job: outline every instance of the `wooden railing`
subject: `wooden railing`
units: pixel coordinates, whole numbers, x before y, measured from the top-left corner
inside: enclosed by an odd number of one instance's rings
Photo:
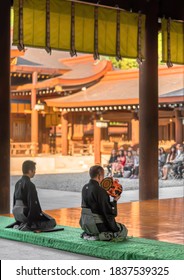
[[[104,154],[110,154],[112,150],[114,147],[114,142],[105,141],[101,141],[101,153]]]
[[[10,145],[10,155],[13,156],[35,156],[38,152],[38,143],[28,142],[11,142]]]
[[[116,143],[117,145],[116,147],[115,143],[116,142],[112,142],[103,140],[101,142],[101,153],[104,154],[111,154],[111,151],[115,148],[116,150],[120,148],[122,146],[125,148],[123,149],[127,149],[130,145],[131,147],[132,142],[131,141],[127,141],[121,142]]]
[[[11,156],[35,156],[38,152],[38,143],[28,142],[11,142],[10,145],[10,152]],[[82,155],[93,155],[94,153],[94,149],[93,144],[85,144],[77,142],[71,142],[69,146],[69,154],[71,155],[75,155],[77,154]],[[114,147],[114,142],[105,141],[101,141],[101,153],[104,154],[110,154],[111,152]],[[176,142],[172,141],[159,141],[158,145],[160,146],[158,147],[163,147],[166,151],[170,149],[170,147]],[[48,144],[43,144],[42,147],[42,153],[50,153],[50,149]],[[118,149],[122,144],[127,150],[126,146],[127,144],[127,147],[132,144],[129,142],[124,142],[120,143],[119,141],[118,145]],[[57,145],[55,149],[55,153],[62,153],[62,149],[61,145]]]
[[[78,154],[83,155],[92,155],[94,151],[93,150],[93,145],[91,144],[85,144],[74,142],[72,142],[71,144],[70,142],[69,153],[72,155]]]

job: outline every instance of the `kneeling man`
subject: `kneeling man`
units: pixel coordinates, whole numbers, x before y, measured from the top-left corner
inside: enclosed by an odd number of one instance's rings
[[[107,192],[100,184],[104,178],[104,170],[101,166],[95,165],[90,168],[89,173],[91,180],[82,188],[82,208],[80,222],[79,222],[81,227],[84,231],[81,237],[85,239],[92,240],[113,240],[117,238],[124,240],[127,236],[127,231],[126,227],[122,224],[116,222],[115,218],[117,215],[117,202],[120,196],[113,198],[109,196]]]
[[[17,228],[24,231],[35,230],[42,230],[51,229],[55,227],[56,223],[55,219],[44,213],[41,208],[36,189],[35,185],[29,180],[34,177],[36,170],[36,163],[30,160],[23,161],[22,168],[23,176],[19,179],[15,186],[13,201],[13,214],[16,221]]]

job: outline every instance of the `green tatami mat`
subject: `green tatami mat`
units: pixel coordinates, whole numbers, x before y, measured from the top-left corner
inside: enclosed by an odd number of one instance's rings
[[[12,218],[2,216],[0,219],[0,237],[17,241],[25,242],[37,245],[53,248],[70,252],[82,254],[96,257],[104,259],[121,260],[184,260],[184,245],[175,244],[153,240],[141,238],[133,238],[123,242],[88,241],[80,238],[81,229],[69,227],[61,226],[64,227],[64,231],[59,231],[47,233],[22,232],[18,230],[14,229],[10,229],[4,228],[15,220]]]

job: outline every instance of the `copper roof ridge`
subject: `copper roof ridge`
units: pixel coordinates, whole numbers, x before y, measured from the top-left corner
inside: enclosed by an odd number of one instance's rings
[[[64,78],[64,75],[57,77],[58,81],[61,85],[74,85],[90,83],[91,82],[101,78],[107,73],[108,73],[108,70],[111,69],[111,63],[108,61],[106,61],[106,64],[105,64],[103,69],[97,73],[96,73],[93,75],[83,78],[75,78],[77,79],[71,78]],[[42,84],[44,82],[43,80]],[[52,78],[55,79],[57,78]]]
[[[107,60],[106,63],[106,64],[103,69],[99,72],[93,75],[83,78],[73,79],[68,79],[62,77],[65,75],[58,77],[60,80],[60,82],[63,86],[65,83],[65,85],[69,83],[69,85],[73,85],[84,84],[94,81],[101,78],[107,73],[108,73],[108,70],[111,69],[111,62],[110,64]]]
[[[124,71],[118,71],[110,70],[112,71],[108,71],[106,75],[103,77],[103,81],[108,81],[117,80],[122,79],[120,80],[131,79],[135,79],[139,77],[139,71],[126,72]]]
[[[102,81],[109,81],[123,79],[121,80],[130,79],[134,79],[139,77],[139,69],[126,70],[120,69],[122,70],[115,70],[117,71],[112,70],[107,72],[107,74],[103,77]],[[159,67],[158,70],[159,76],[171,75],[176,74],[184,73],[184,66],[181,65],[179,66],[176,65],[171,68],[165,67]]]

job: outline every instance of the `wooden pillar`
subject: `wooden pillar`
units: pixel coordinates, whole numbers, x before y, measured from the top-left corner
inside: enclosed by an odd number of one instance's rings
[[[137,115],[138,114],[134,113],[133,118],[131,121],[132,131],[132,135],[131,139],[132,141],[132,145],[138,144],[139,142],[139,121],[137,117]]]
[[[127,137],[128,139],[126,140],[131,141],[132,137],[132,125],[131,120],[126,121],[128,122],[128,133]]]
[[[176,109],[175,112],[175,139],[176,143],[181,143],[183,142],[182,135],[182,124],[181,111],[180,111]]]
[[[164,127],[164,141],[167,141],[167,131],[168,129],[167,125],[164,125],[163,129]]]
[[[170,141],[174,140],[175,139],[174,126],[174,122],[172,121],[170,121]]]
[[[10,16],[11,0],[5,1],[0,1],[0,42],[1,40],[0,49],[0,214],[10,213]]]
[[[169,124],[167,124],[166,127],[166,141],[170,140],[169,139]]]
[[[139,86],[140,86],[139,91],[140,108],[139,112],[140,130],[139,136],[140,158],[140,175],[139,200],[158,199],[158,5],[157,1],[151,1],[145,3],[147,6],[146,19],[145,42],[145,59],[140,67]]]
[[[68,122],[67,113],[63,112],[62,113],[62,155],[68,155]]]
[[[96,125],[97,120],[95,118],[94,123],[94,164],[96,164],[100,165],[101,163],[101,128]]]
[[[31,106],[32,110],[31,117],[31,133],[32,151],[32,156],[35,156],[37,154],[38,140],[38,112],[39,111],[35,110],[36,100],[36,95],[37,91],[35,87],[35,86],[37,82],[37,72],[33,72],[32,77],[32,81],[33,87],[31,93]]]

